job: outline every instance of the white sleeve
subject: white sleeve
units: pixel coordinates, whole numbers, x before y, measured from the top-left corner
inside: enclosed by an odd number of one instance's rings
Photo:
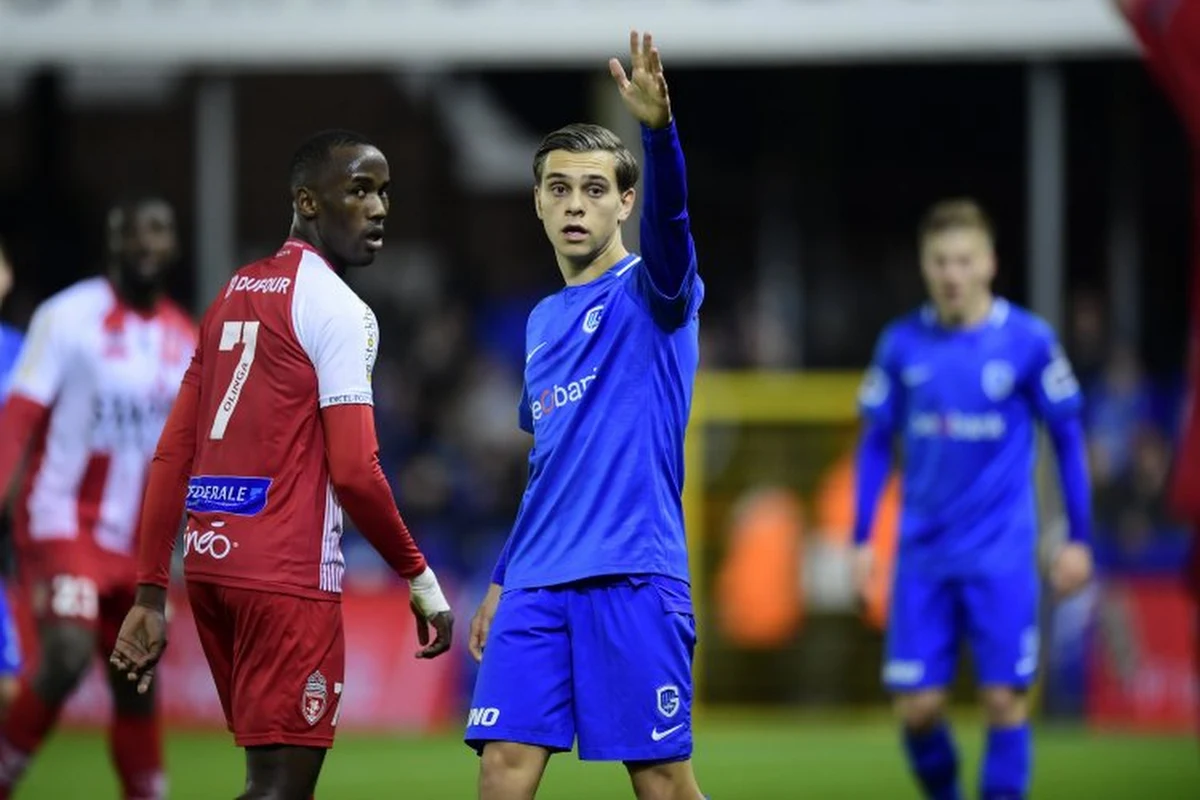
[[[298,340],[313,366],[317,377],[319,407],[347,404],[373,405],[371,378],[378,347],[378,328],[375,316],[369,307],[325,265],[312,263],[307,255],[297,270],[297,282],[293,296],[293,325]]]
[[[18,394],[47,407],[52,405],[68,372],[70,353],[69,332],[71,328],[70,314],[61,314],[60,303],[47,303],[39,307],[33,317],[9,386],[9,393],[14,396]]]

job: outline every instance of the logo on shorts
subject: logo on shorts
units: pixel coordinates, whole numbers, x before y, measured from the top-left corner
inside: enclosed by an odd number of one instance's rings
[[[327,681],[320,671],[316,670],[307,678],[302,696],[301,709],[303,716],[310,726],[314,726],[324,715],[327,705]]]
[[[681,704],[681,699],[679,690],[676,685],[664,685],[657,688],[657,707],[660,713],[667,718],[671,718],[679,711]]]

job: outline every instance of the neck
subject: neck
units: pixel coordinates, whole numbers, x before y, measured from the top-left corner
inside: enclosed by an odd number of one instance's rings
[[[109,274],[109,280],[117,296],[123,304],[141,312],[148,312],[153,311],[163,293],[161,287],[157,285],[132,285],[123,279],[119,269],[114,268]]]
[[[320,254],[339,276],[345,277],[346,271],[346,266],[337,260],[324,245],[318,232],[310,226],[298,219],[293,222],[290,232],[289,237],[306,243]]]
[[[945,327],[966,329],[975,327],[984,321],[991,312],[994,296],[989,292],[967,307],[962,315],[957,317],[952,317],[939,313],[939,321]]]
[[[628,255],[618,229],[616,233],[602,249],[591,255],[582,263],[560,253],[556,253],[557,262],[565,282],[569,286],[576,286],[588,283],[600,277]]]

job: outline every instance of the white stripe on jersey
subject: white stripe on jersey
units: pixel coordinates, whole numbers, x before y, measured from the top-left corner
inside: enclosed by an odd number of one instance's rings
[[[334,491],[332,483],[327,481],[325,510],[322,531],[322,553],[319,589],[336,593],[341,591],[345,565],[344,555],[341,550],[340,542],[343,525],[343,511]]]
[[[623,275],[632,268],[643,261],[640,256],[637,256],[622,268],[616,272],[617,277]]]

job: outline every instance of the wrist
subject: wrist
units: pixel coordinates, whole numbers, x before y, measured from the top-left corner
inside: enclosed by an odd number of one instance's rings
[[[425,615],[430,615],[450,610],[450,607],[442,591],[436,576],[432,569],[427,566],[423,572],[409,580],[410,591],[412,599]]]
[[[167,596],[167,587],[155,584],[142,583],[137,586],[134,604],[165,614]]]

